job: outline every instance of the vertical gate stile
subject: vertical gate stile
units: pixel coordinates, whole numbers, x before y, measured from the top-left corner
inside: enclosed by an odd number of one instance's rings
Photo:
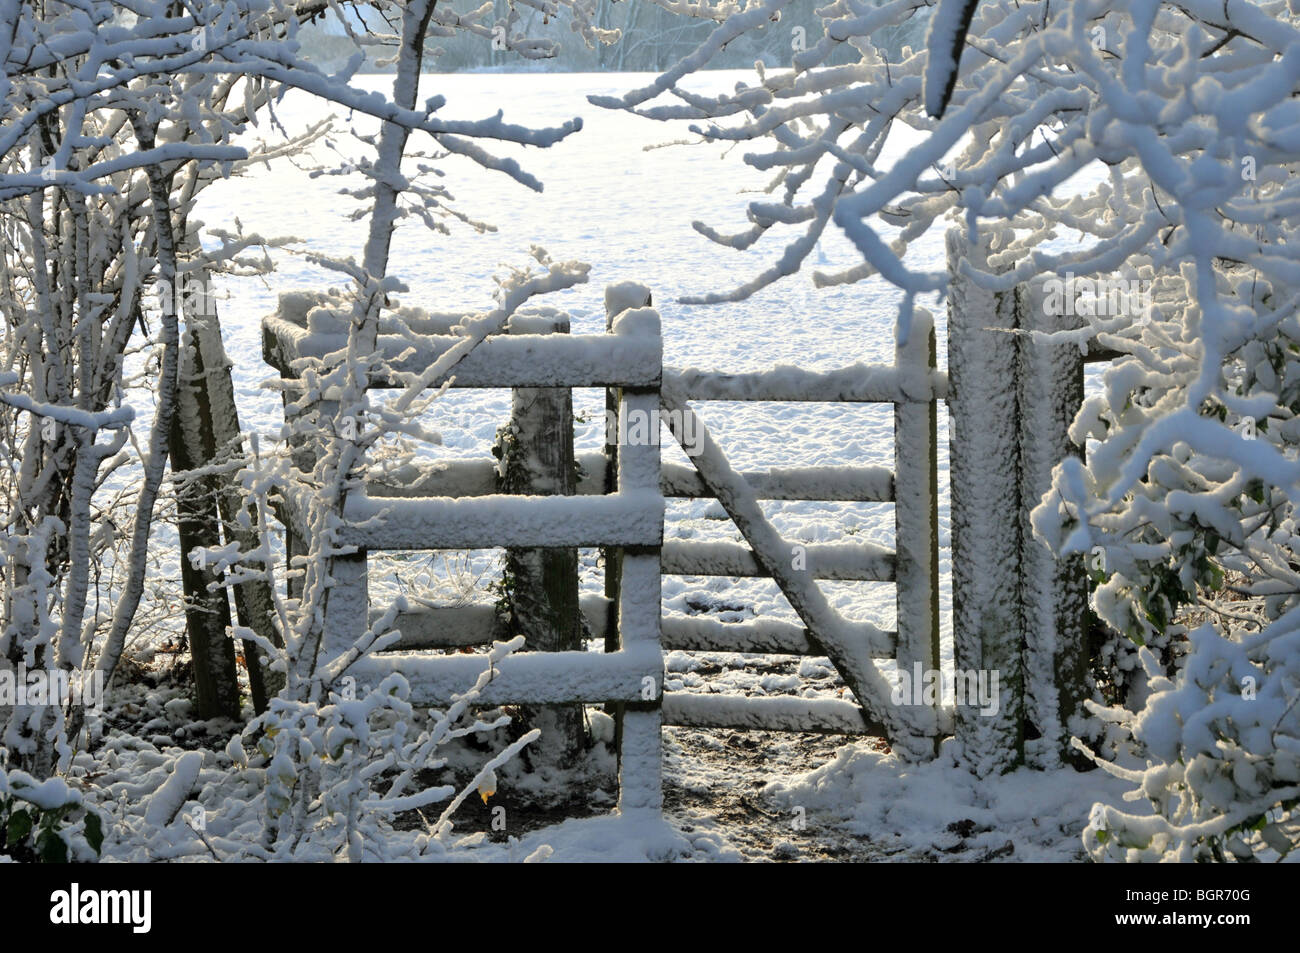
[[[916,308],[906,340],[897,344],[895,364],[902,392],[894,412],[895,446],[894,495],[895,517],[897,662],[901,673],[907,673],[915,687],[925,671],[939,672],[939,562],[937,511],[938,489],[937,446],[937,410],[934,385],[937,357],[933,316]]]
[[[612,545],[603,548],[602,553],[605,606],[604,649],[607,653],[617,651],[620,646],[618,626],[619,601],[623,561],[623,549]],[[622,387],[610,386],[605,389],[605,427],[603,492],[609,495],[618,491],[619,444],[617,423],[622,399]],[[606,711],[614,720],[614,751],[621,751],[622,741],[624,702],[615,701],[606,705]],[[606,306],[606,334],[612,334],[614,320],[617,316],[613,305],[607,297]]]
[[[662,807],[661,769],[662,741],[661,737],[663,673],[660,641],[662,517],[654,538],[647,538],[642,545],[624,547],[618,591],[618,637],[620,650],[653,657],[653,670],[643,677],[641,699],[624,705],[619,760],[620,782],[619,811],[647,809],[657,811]],[[624,387],[620,403],[617,472],[618,493],[658,496],[662,513],[660,443],[660,395],[658,386]],[[658,316],[646,309],[625,312],[613,323],[613,334],[655,340],[660,356],[662,349]],[[646,439],[631,439],[642,433]]]

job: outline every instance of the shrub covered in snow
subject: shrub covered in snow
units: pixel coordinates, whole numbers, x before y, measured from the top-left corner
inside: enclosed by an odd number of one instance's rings
[[[523,638],[496,645],[484,659],[484,670],[477,684],[445,712],[426,720],[409,702],[409,686],[401,675],[392,675],[359,698],[336,694],[323,701],[300,701],[282,696],[227,745],[226,753],[240,770],[254,772],[262,779],[255,796],[264,826],[261,842],[271,860],[318,856],[323,852],[344,855],[348,860],[383,859],[393,814],[422,810],[448,802],[413,845],[418,853],[444,849],[446,836],[451,832],[450,816],[466,797],[481,789],[500,766],[538,736],[532,730],[486,762],[461,792],[449,785],[420,786],[419,775],[445,766],[437,751],[443,744],[473,732],[501,727],[510,721],[505,715],[487,723],[473,719],[462,725],[461,721],[493,674],[495,664],[523,643]]]
[[[322,4],[129,4],[99,0],[86,4],[15,5],[1,14],[4,126],[0,136],[0,209],[5,213],[0,339],[0,512],[0,668],[94,669],[112,686],[147,589],[157,512],[166,500],[165,474],[178,444],[202,442],[177,411],[186,311],[180,288],[207,271],[267,271],[267,247],[289,243],[246,234],[206,233],[189,217],[200,189],[246,164],[300,154],[325,133],[323,123],[275,146],[251,147],[238,137],[273,110],[277,93],[293,87],[382,122],[372,157],[321,173],[362,174],[364,185],[347,193],[363,201],[370,231],[360,261],[312,259],[354,283],[337,315],[348,329],[348,347],[333,359],[303,369],[308,388],[289,396],[307,411],[328,388],[337,410],[291,421],[292,447],[309,453],[315,467],[302,474],[288,466],[289,447],[232,447],[221,472],[243,474],[254,516],[241,508],[232,520],[259,529],[252,549],[234,541],[181,554],[208,571],[212,589],[254,579],[275,583],[268,501],[306,484],[315,534],[294,570],[294,598],[276,588],[269,629],[236,633],[265,652],[283,693],[245,733],[264,789],[251,798],[264,810],[270,848],[292,854],[318,825],[340,817],[347,856],[358,857],[357,831],[367,816],[435,803],[455,793],[403,791],[476,696],[467,693],[449,719],[417,731],[401,684],[386,683],[356,700],[338,700],[351,664],[390,641],[392,612],[339,653],[321,651],[322,622],[340,549],[332,534],[371,443],[393,433],[423,434],[416,419],[460,360],[533,296],[586,280],[586,266],[535,255],[542,272],[516,271],[501,280],[500,307],[465,319],[458,344],[405,391],[381,405],[366,395],[380,315],[402,283],[388,271],[388,251],[396,221],[411,215],[442,233],[452,221],[482,229],[411,165],[411,132],[536,190],[542,186],[514,160],[492,156],[484,141],[549,146],[582,127],[576,119],[547,130],[513,125],[497,113],[479,121],[442,119],[438,95],[420,99],[419,76],[426,39],[461,31],[491,38],[492,25],[424,0],[375,3],[400,33],[381,40],[398,51],[391,98],[351,84],[363,56],[328,74],[300,55],[297,27],[325,10]],[[0,751],[39,780],[71,771],[85,736],[83,708],[6,702],[0,709]],[[145,812],[115,811],[124,843],[173,824],[206,755],[181,757]],[[525,57],[553,56],[555,43],[528,37],[513,14],[504,21],[505,48]],[[588,20],[593,0],[561,0],[576,34],[593,44],[605,34]],[[137,456],[125,449],[141,393],[152,401],[153,420]],[[105,501],[109,480],[128,484],[127,540]],[[52,845],[43,825],[64,809],[50,805],[35,825],[41,852]],[[218,632],[234,695],[231,633]],[[128,377],[129,356],[144,351],[144,373]],[[387,803],[376,807],[369,786],[383,778]],[[30,811],[10,815],[16,837]]]
[[[0,856],[19,861],[36,861],[54,863],[94,860],[99,856],[104,839],[103,818],[96,810],[85,805],[82,795],[58,777],[39,782],[23,771],[8,769],[0,762]]]
[[[1127,812],[1109,804],[1095,804],[1083,841],[1094,858],[1130,861],[1279,859],[1287,856],[1300,841],[1300,711],[1295,700],[1300,689],[1300,632],[1293,630],[1269,638],[1228,636],[1209,623],[1192,630],[1186,664],[1173,679],[1165,676],[1149,650],[1140,650],[1152,679],[1152,693],[1143,709],[1136,713],[1118,707],[1101,712],[1126,728],[1148,766],[1133,770],[1103,761],[1105,770],[1136,785],[1126,798],[1149,800],[1155,813]]]

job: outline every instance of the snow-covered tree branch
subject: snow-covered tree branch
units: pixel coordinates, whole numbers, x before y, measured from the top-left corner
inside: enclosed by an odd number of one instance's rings
[[[989,249],[987,270],[961,265],[983,287],[1001,292],[1038,278],[1065,284],[1055,304],[1089,318],[1075,342],[1121,354],[1076,422],[1073,435],[1088,457],[1064,461],[1033,525],[1059,553],[1089,553],[1097,584],[1093,608],[1120,635],[1110,650],[1119,668],[1109,676],[1140,714],[1097,713],[1130,726],[1153,766],[1142,787],[1168,820],[1158,829],[1119,813],[1098,814],[1087,845],[1099,851],[1250,853],[1245,834],[1261,828],[1278,850],[1295,806],[1297,693],[1290,642],[1300,610],[1295,533],[1297,374],[1295,197],[1297,145],[1290,133],[1300,58],[1300,23],[1288,3],[1173,0],[983,3],[965,28],[972,3],[941,3],[926,49],[891,61],[873,41],[877,29],[916,17],[927,4],[904,0],[875,4],[838,0],[820,9],[825,37],[794,57],[792,70],[765,71],[723,95],[696,95],[679,84],[738,35],[778,11],[780,2],[731,9],[697,51],[642,89],[592,101],[659,120],[688,119],[702,140],[746,144],[745,163],[772,174],[766,197],[748,203],[747,222],[732,230],[701,221],[695,229],[725,249],[774,244],[770,267],[729,289],[701,289],[689,302],[736,302],[802,269],[828,227],[847,235],[863,259],[845,271],[813,274],[816,285],[852,284],[877,274],[901,290],[903,333],[914,296],[945,291],[946,275],[908,254],[918,240],[951,216]],[[1201,823],[1229,803],[1254,806],[1222,823]],[[859,53],[850,65],[828,65],[829,56],[846,45]],[[1206,623],[1188,643],[1181,635],[1195,615]],[[1190,724],[1192,697],[1207,708]]]

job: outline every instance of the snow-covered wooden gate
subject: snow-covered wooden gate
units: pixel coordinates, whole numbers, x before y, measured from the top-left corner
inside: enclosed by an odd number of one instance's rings
[[[933,754],[940,729],[938,708],[893,702],[890,685],[875,660],[892,659],[906,672],[939,670],[939,630],[936,402],[945,395],[946,377],[936,370],[934,326],[932,316],[919,308],[899,338],[894,365],[855,365],[827,373],[782,366],[767,372],[738,374],[665,369],[662,390],[664,418],[689,454],[694,467],[664,466],[665,496],[717,499],[749,545],[668,540],[663,547],[663,571],[688,575],[765,576],[775,580],[803,626],[765,618],[737,624],[697,618],[665,619],[662,638],[667,649],[828,656],[856,697],[857,705],[838,700],[666,693],[663,703],[664,721],[671,725],[884,734],[899,751],[918,758]],[[890,403],[895,406],[895,469],[863,466],[782,468],[738,474],[690,408],[689,401],[851,402]],[[782,538],[760,508],[759,499],[894,502],[896,543],[893,551],[869,544],[803,544]],[[896,584],[897,623],[894,632],[842,618],[824,597],[817,580],[884,581]]]
[[[827,373],[784,367],[753,374],[664,369],[658,317],[645,287],[626,282],[608,289],[606,335],[515,333],[488,338],[458,367],[452,387],[603,387],[616,419],[652,421],[654,438],[630,440],[623,426],[600,454],[581,454],[576,496],[499,495],[494,460],[447,463],[349,495],[341,543],[358,547],[356,555],[336,558],[326,621],[325,652],[349,646],[379,613],[368,602],[367,552],[512,547],[600,547],[605,553],[606,594],[581,600],[593,638],[604,638],[607,652],[520,652],[503,660],[481,700],[488,704],[606,703],[618,711],[621,808],[659,807],[661,725],[883,734],[899,752],[921,759],[933,754],[942,722],[937,707],[894,703],[880,660],[893,660],[906,671],[938,669],[939,635],[936,402],[945,395],[946,377],[936,369],[933,318],[920,308],[898,343],[893,365],[854,365]],[[885,403],[894,405],[895,466],[794,467],[736,473],[689,405],[714,400]],[[471,686],[482,670],[482,655],[435,655],[427,650],[487,644],[497,631],[493,604],[482,602],[404,611],[394,622],[403,635],[394,649],[362,660],[350,671],[364,685],[398,670],[410,681],[416,703],[443,705]],[[662,694],[663,649],[828,656],[856,700]],[[773,578],[802,624],[763,618],[742,623],[660,616],[661,573]],[[821,545],[784,540],[761,510],[761,499],[892,502],[895,509],[896,549],[864,544]],[[664,497],[718,499],[749,545],[663,541]],[[335,352],[346,342],[308,329],[306,316],[281,313],[264,320],[264,357],[287,378],[296,376],[301,361]],[[844,619],[833,609],[817,583],[821,580],[893,582],[898,593],[895,631]],[[430,317],[417,331],[428,336],[422,349],[399,362],[408,369],[427,364],[454,341],[449,322]],[[691,437],[691,466],[660,465],[659,420],[681,440]],[[288,499],[284,508],[290,556],[302,551],[304,501]],[[400,353],[411,341],[380,336],[380,347]]]
[[[378,613],[368,599],[367,552],[502,548],[619,547],[625,554],[615,616],[618,650],[604,654],[581,651],[515,652],[498,663],[492,680],[478,697],[483,704],[624,703],[627,707],[621,726],[620,810],[661,807],[660,762],[663,662],[660,644],[660,566],[664,505],[660,489],[660,447],[656,440],[621,447],[609,492],[594,497],[499,495],[492,466],[435,467],[398,486],[370,484],[348,496],[338,544],[357,547],[356,554],[335,558],[325,622],[323,653],[332,656],[350,647]],[[648,307],[623,306],[629,286],[611,286],[606,303],[613,315],[607,335],[509,333],[486,338],[458,366],[451,386],[473,388],[614,388],[621,413],[658,420],[662,343],[658,315]],[[394,625],[403,635],[394,650],[368,656],[348,669],[359,685],[373,685],[398,671],[411,683],[413,704],[442,707],[473,686],[484,670],[484,655],[434,654],[427,650],[490,642],[494,631],[491,605],[483,603],[465,610],[416,610],[398,614]],[[346,336],[310,331],[305,315],[286,314],[283,302],[281,313],[263,320],[265,359],[288,379],[299,374],[304,359],[321,359],[346,347]],[[396,370],[425,367],[461,339],[451,335],[451,322],[432,317],[413,328],[423,336],[417,349],[406,336],[380,334],[379,346]],[[290,556],[303,551],[305,500],[295,498],[290,490],[282,508]],[[372,379],[371,387],[398,386],[394,382]]]

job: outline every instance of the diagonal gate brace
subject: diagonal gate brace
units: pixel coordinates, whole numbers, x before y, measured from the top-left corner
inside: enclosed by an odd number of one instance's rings
[[[902,706],[891,703],[891,687],[870,656],[870,640],[862,639],[860,631],[853,636],[811,576],[794,568],[792,545],[783,539],[763,513],[753,489],[733,467],[688,404],[675,378],[665,373],[660,397],[672,433],[688,452],[699,475],[738,528],[760,564],[777,585],[858,700],[868,730],[881,732],[894,746],[919,759],[928,758],[934,754],[935,713],[924,706]],[[691,454],[687,435],[696,450]]]

